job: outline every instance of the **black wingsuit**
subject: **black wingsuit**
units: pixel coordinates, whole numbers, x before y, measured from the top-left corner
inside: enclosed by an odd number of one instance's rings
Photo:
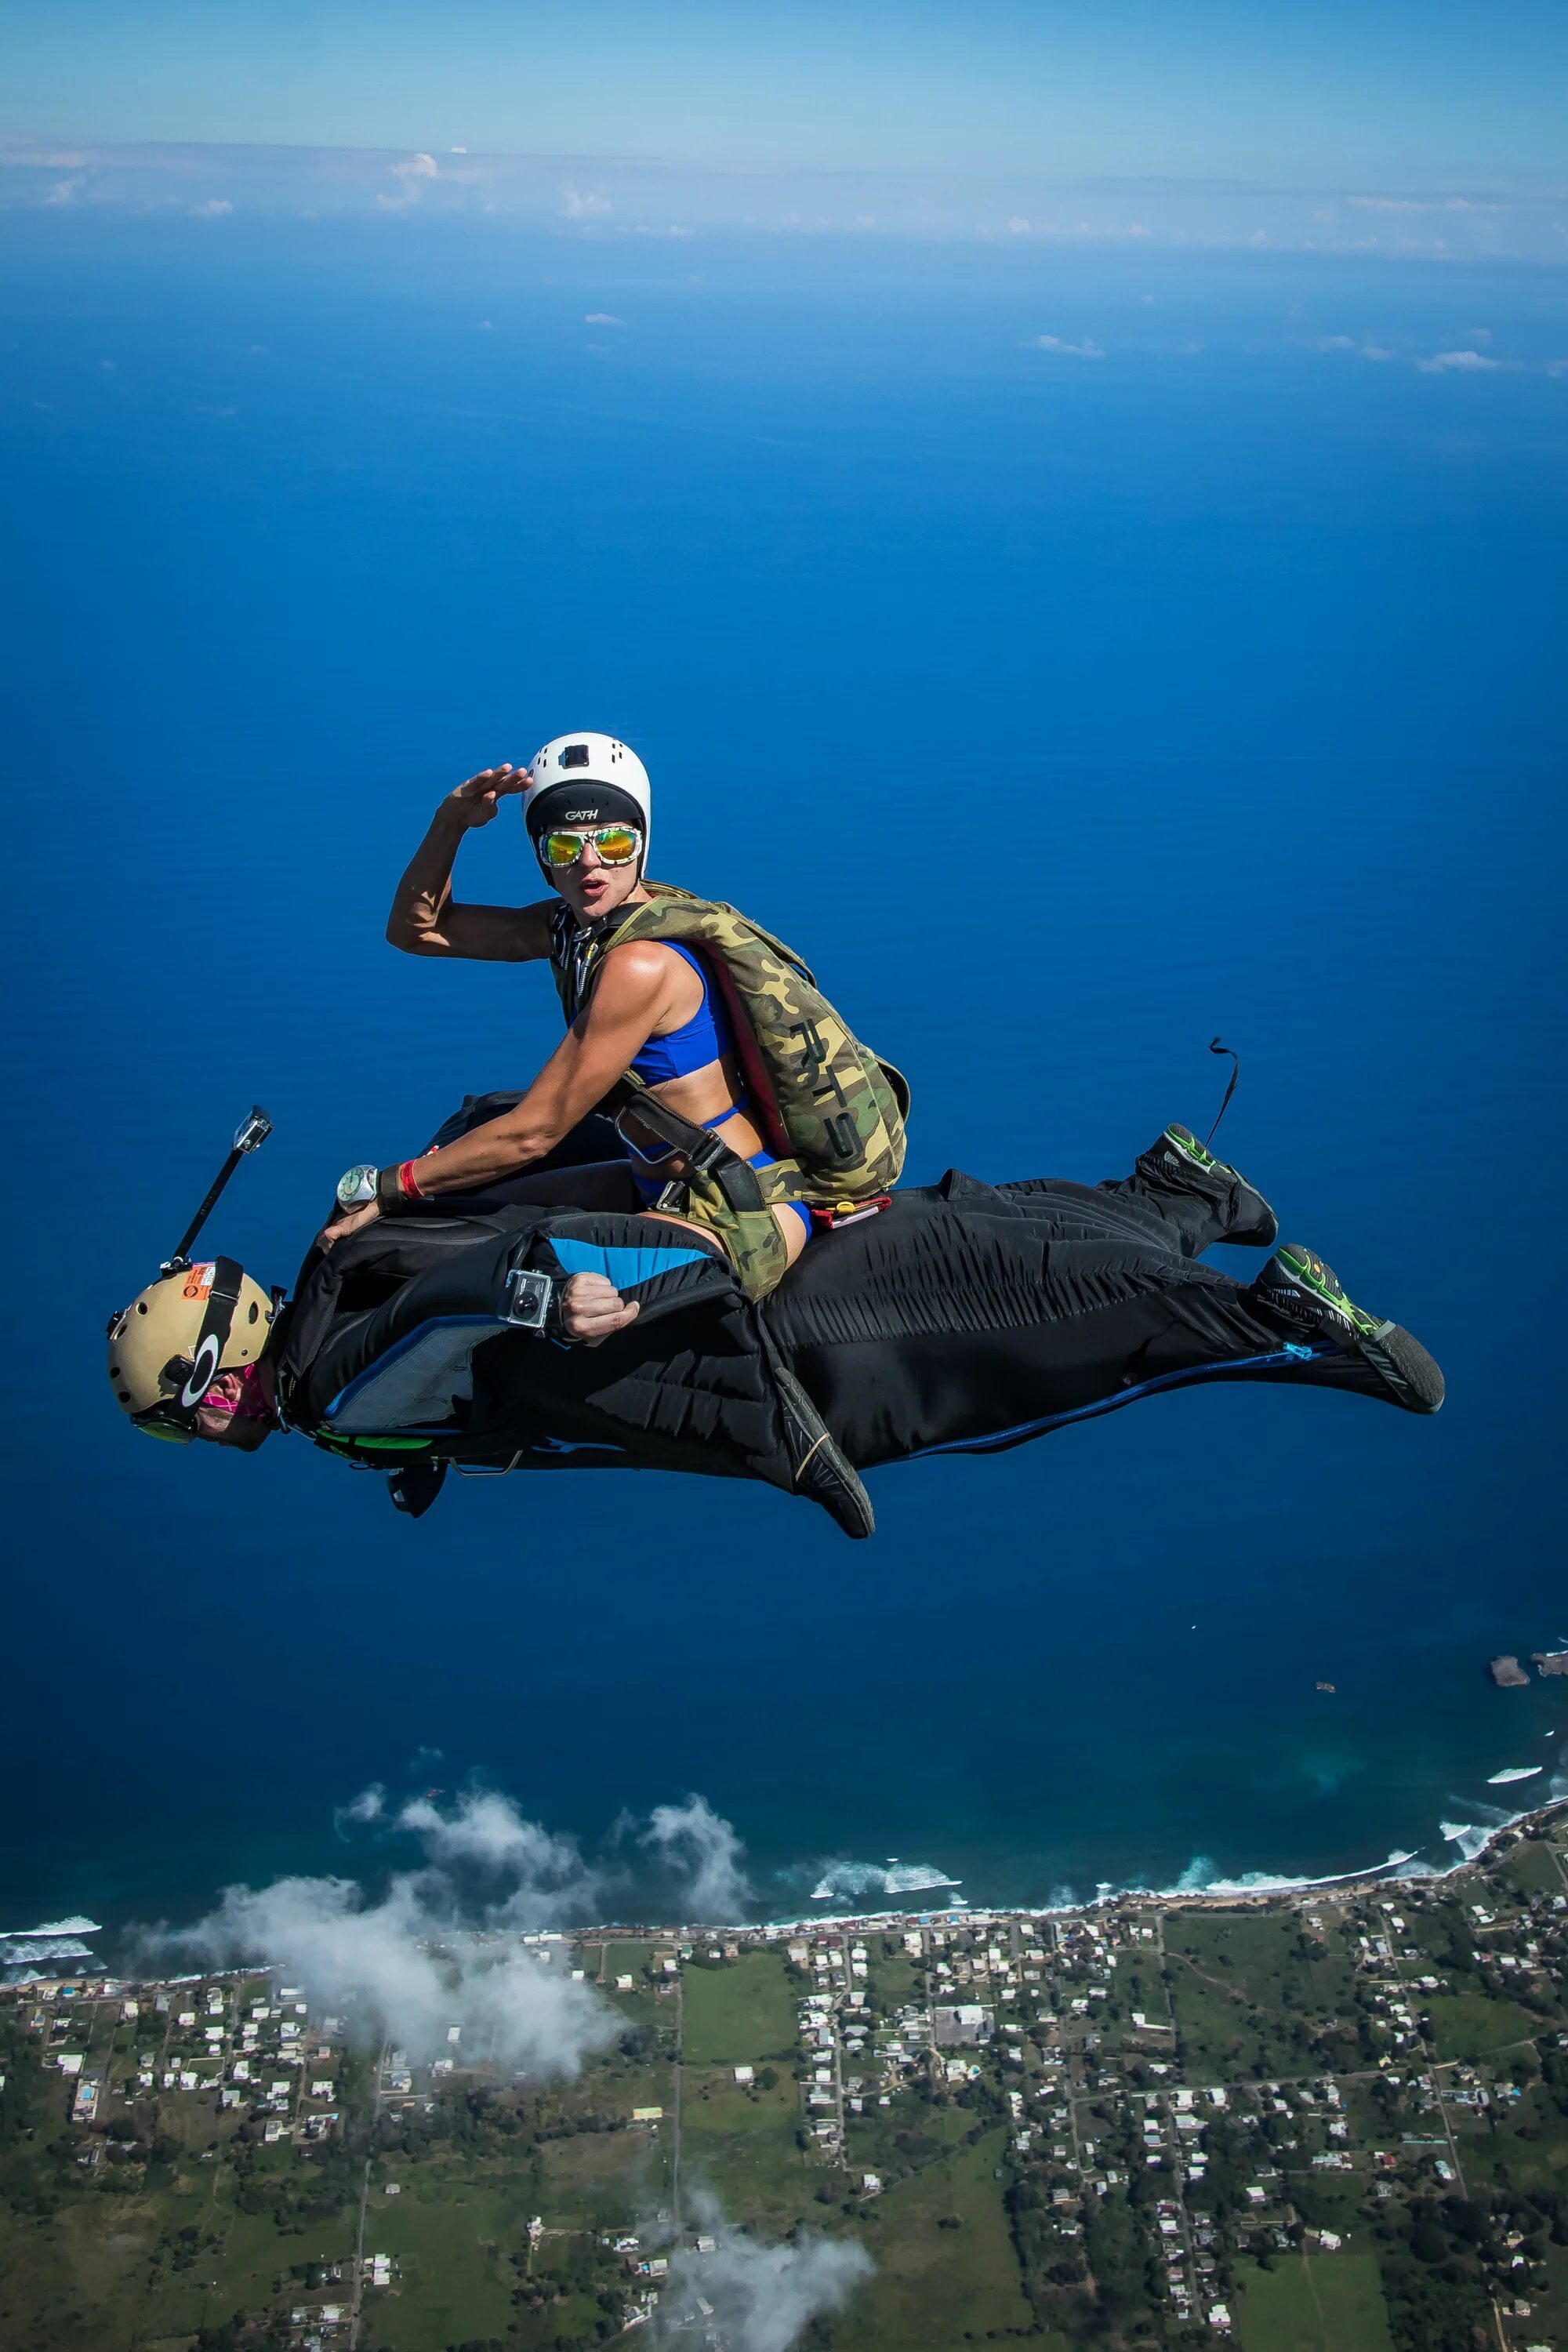
[[[1132,1177],[1092,1187],[1050,1178],[991,1186],[952,1171],[936,1186],[899,1192],[887,1212],[817,1238],[764,1303],[747,1302],[722,1260],[691,1236],[643,1217],[512,1203],[491,1194],[374,1223],[307,1264],[281,1338],[282,1396],[289,1420],[336,1451],[395,1466],[401,1435],[413,1457],[521,1468],[655,1467],[794,1485],[795,1465],[780,1406],[780,1372],[798,1380],[849,1462],[860,1469],[946,1450],[995,1450],[1164,1388],[1205,1380],[1263,1379],[1382,1391],[1359,1359],[1288,1330],[1253,1289],[1195,1261],[1227,1229],[1227,1197],[1152,1181],[1142,1167]],[[520,1265],[557,1278],[596,1268],[640,1303],[637,1319],[598,1347],[568,1346],[507,1323],[510,1276]]]

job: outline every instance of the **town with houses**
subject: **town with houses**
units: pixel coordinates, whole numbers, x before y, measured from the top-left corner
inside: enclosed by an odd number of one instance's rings
[[[1479,1858],[1440,1877],[1374,1879],[1252,1898],[1118,1896],[1072,1912],[936,1910],[718,1930],[623,1928],[479,1939],[494,1957],[562,1972],[618,2013],[620,2036],[567,2077],[536,2079],[500,2064],[485,2026],[453,2019],[436,2047],[399,2047],[268,1968],[153,1982],[103,1977],[87,1951],[65,1973],[13,1965],[0,2004],[0,2340],[36,2352],[553,2352],[636,2337],[752,2352],[756,2304],[743,2282],[760,2250],[837,2246],[861,2249],[847,2284],[802,2309],[794,2342],[864,2352],[1023,2339],[1050,2347],[1237,2346],[1241,2352],[1566,2352],[1568,2334],[1568,1817],[1550,1811],[1500,1834]]]

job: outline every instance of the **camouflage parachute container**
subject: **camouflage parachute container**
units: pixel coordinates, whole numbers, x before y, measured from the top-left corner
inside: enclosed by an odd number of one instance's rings
[[[729,1249],[750,1295],[762,1296],[784,1272],[784,1250],[770,1208],[795,1200],[826,1211],[847,1212],[895,1186],[903,1169],[909,1088],[900,1073],[865,1047],[816,986],[813,973],[799,955],[732,907],[650,880],[650,900],[635,905],[581,957],[570,953],[571,916],[564,907],[556,929],[552,969],[568,1020],[577,1017],[609,949],[639,940],[676,941],[699,954],[731,1013],[738,1055],[773,1164],[758,1171],[765,1209],[740,1213],[699,1175],[689,1179],[679,1213],[712,1227]]]

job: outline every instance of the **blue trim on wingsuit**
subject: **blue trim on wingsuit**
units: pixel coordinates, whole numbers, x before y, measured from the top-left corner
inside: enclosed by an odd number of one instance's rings
[[[1108,1413],[1138,1398],[1173,1386],[1195,1384],[1206,1377],[1225,1373],[1282,1368],[1310,1360],[1315,1355],[1341,1352],[1286,1343],[1280,1351],[1212,1364],[1196,1372],[1187,1371],[1159,1375],[1089,1404],[973,1439],[937,1444],[895,1459],[904,1461],[957,1453],[982,1453],[1021,1442],[1073,1423]]]
[[[648,1282],[684,1265],[696,1262],[713,1262],[710,1252],[696,1248],[625,1247],[595,1244],[580,1239],[551,1237],[550,1246],[567,1276],[585,1271],[602,1274],[622,1293]]]

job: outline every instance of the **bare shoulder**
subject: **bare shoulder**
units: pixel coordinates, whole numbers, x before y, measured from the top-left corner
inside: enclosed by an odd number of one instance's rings
[[[652,940],[634,940],[610,949],[605,955],[596,993],[615,1003],[653,1002],[666,992],[679,971],[689,968],[662,943]]]

